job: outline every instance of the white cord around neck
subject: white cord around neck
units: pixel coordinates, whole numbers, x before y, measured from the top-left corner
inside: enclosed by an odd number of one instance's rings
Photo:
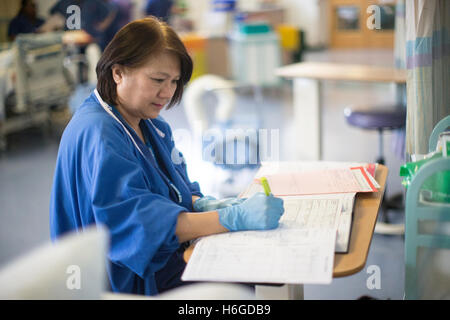
[[[94,93],[98,101],[106,112],[114,118],[123,128],[127,134],[131,139],[133,143],[143,157],[145,158],[145,157],[142,151],[137,144],[135,140],[131,134],[125,126],[116,116],[112,111],[112,107],[107,104],[101,97],[98,92],[95,88]],[[176,186],[171,182],[169,181],[170,186],[171,186],[176,193],[178,198],[178,202],[182,204],[182,196],[180,192]],[[149,120],[149,121],[153,126],[157,132],[162,138],[166,135],[161,131]]]
[[[123,128],[127,134],[131,139],[133,143],[138,150],[141,154],[143,157],[144,155],[142,151],[137,144],[135,140],[131,134],[125,126],[116,116],[112,111],[112,108],[102,99],[97,90],[96,88],[94,91],[95,96],[96,94],[97,99],[105,111],[115,119]]]

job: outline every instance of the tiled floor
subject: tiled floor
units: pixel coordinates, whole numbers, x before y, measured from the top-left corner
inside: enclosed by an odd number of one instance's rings
[[[58,135],[44,137],[39,130],[28,130],[10,137],[10,150],[0,156],[0,266],[12,259],[49,240],[48,213],[48,203],[58,145]],[[324,138],[324,159],[332,161],[373,161],[377,155],[378,138],[376,132],[367,132],[347,126],[343,114],[343,109],[350,104],[356,104],[393,102],[395,97],[394,87],[386,84],[341,83],[330,81],[324,83],[324,112],[323,116]],[[305,285],[305,299],[354,299],[366,295],[382,299],[402,299],[404,270],[403,253],[404,242],[402,236],[388,236],[375,234],[373,238],[365,269],[354,275],[336,279],[329,285]],[[292,136],[292,91],[289,83],[285,83],[281,90],[265,90],[263,103],[255,104],[250,91],[241,95],[237,101],[233,119],[238,123],[254,123],[258,119],[255,114],[261,117],[260,128],[278,129],[280,140],[280,160],[293,160],[290,155],[290,147],[295,141]],[[304,57],[308,60],[322,60],[358,63],[371,63],[381,65],[392,65],[392,52],[388,51],[368,52],[364,51],[326,51],[309,53]],[[204,165],[196,165],[189,162],[193,148],[189,146],[189,142],[179,140],[179,148],[187,156],[191,178],[200,182],[204,187],[205,194],[223,191],[213,187],[225,181],[226,175]],[[388,192],[392,194],[403,190],[398,173],[402,160],[397,158],[389,145],[395,135],[385,132],[385,150],[387,166],[390,170],[388,180],[389,187]],[[182,105],[162,113],[175,132],[182,133],[190,129]],[[251,172],[241,173],[241,185],[251,178]],[[392,218],[401,221],[404,215],[400,213],[392,213]],[[378,271],[380,276],[380,282],[374,285],[373,276]]]

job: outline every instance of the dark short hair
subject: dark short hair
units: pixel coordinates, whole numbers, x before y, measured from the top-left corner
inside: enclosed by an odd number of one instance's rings
[[[100,58],[96,66],[97,80],[97,89],[103,100],[109,104],[114,105],[118,104],[116,85],[112,75],[112,66],[116,64],[132,68],[136,68],[142,66],[153,55],[161,52],[165,50],[174,54],[179,58],[180,64],[180,78],[177,82],[177,87],[168,107],[169,108],[181,101],[184,87],[189,81],[192,75],[193,63],[183,43],[173,29],[164,22],[154,17],[146,17],[146,18],[130,22],[119,30],[105,49]]]

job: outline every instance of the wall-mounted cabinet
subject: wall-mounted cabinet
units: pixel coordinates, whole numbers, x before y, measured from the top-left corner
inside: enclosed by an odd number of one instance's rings
[[[395,1],[391,0],[329,0],[328,7],[328,18],[330,41],[331,48],[393,48],[394,42],[395,14]]]

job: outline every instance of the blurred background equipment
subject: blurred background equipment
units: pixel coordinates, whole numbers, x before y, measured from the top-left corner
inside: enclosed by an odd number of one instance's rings
[[[61,33],[47,33],[45,34],[21,34],[17,36],[12,47],[13,61],[9,71],[13,76],[11,91],[2,97],[4,104],[3,118],[0,118],[0,149],[6,149],[6,134],[31,126],[41,125],[50,126],[50,111],[66,105],[72,89],[68,73],[63,64],[65,56]]]
[[[253,23],[239,22],[230,37],[230,55],[232,67],[232,73],[233,79],[242,85],[269,86],[279,84],[279,79],[275,74],[275,69],[281,65],[281,60],[279,43],[279,39],[277,35],[267,23]]]
[[[250,180],[252,175],[259,166],[258,143],[258,133],[257,112],[248,113],[242,110],[243,106],[236,106],[236,94],[235,90],[239,88],[238,84],[215,75],[206,74],[197,78],[190,83],[186,90],[183,98],[184,110],[193,134],[194,150],[198,150],[194,161],[190,161],[193,172],[197,172],[198,179],[204,193],[213,195],[220,198],[237,196]],[[198,172],[203,172],[199,176]],[[210,108],[212,104],[214,108]],[[215,112],[211,114],[215,108]]]

